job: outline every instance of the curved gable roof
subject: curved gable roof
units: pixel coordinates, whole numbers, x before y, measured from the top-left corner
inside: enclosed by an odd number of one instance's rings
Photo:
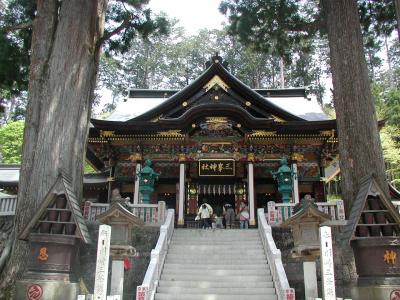
[[[182,106],[182,103],[195,96],[197,93],[206,92],[204,88],[217,75],[227,86],[227,93],[243,100],[251,102],[252,104],[260,109],[286,121],[303,121],[304,119],[293,114],[285,110],[274,104],[259,94],[243,83],[225,69],[219,60],[215,60],[207,70],[194,81],[183,89],[172,96],[161,104],[142,114],[134,118],[127,121],[150,121],[161,116],[167,115],[170,112]]]

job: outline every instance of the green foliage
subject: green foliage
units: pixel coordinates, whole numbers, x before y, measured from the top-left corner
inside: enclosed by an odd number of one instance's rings
[[[21,164],[22,147],[23,141],[24,121],[17,121],[16,122],[12,122],[0,128],[0,143],[1,163],[10,163]]]
[[[304,42],[313,37],[318,28],[319,15],[313,2],[290,0],[286,1],[278,0],[257,0],[253,1],[239,0],[223,0],[220,5],[220,11],[229,17],[229,33],[239,36],[240,40],[246,45],[251,45],[256,50],[265,53],[274,54],[280,57],[284,57],[286,62],[290,62],[293,47],[302,45],[303,51],[308,52],[308,43]]]
[[[35,10],[35,1],[23,0],[9,0],[5,10],[0,11],[0,102],[4,103],[8,108],[7,113],[4,118],[7,123],[10,120],[17,120],[25,113],[26,99],[23,94],[27,89],[28,84],[29,62],[29,53],[31,37],[31,29],[27,28],[18,30],[12,30],[8,29],[16,25],[30,22]]]

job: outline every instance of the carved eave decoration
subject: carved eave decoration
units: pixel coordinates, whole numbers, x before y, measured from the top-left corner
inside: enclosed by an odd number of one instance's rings
[[[167,131],[161,131],[157,133],[158,136],[165,137],[182,138],[185,136],[181,133],[181,130],[169,130]]]
[[[228,91],[229,87],[218,75],[214,75],[210,81],[203,87],[205,90],[207,92],[213,88],[213,87],[217,85],[218,86],[224,90],[226,92]]]
[[[274,115],[272,117],[275,122],[282,123],[286,122],[287,121]]]
[[[274,136],[276,135],[276,131],[259,130],[253,130],[249,135],[250,138],[264,137],[269,136]]]
[[[115,133],[115,131],[105,130],[100,130],[100,137],[104,138],[113,137]]]

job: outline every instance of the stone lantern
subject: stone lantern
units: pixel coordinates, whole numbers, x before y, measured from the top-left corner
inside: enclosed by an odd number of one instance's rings
[[[288,165],[287,166],[288,163],[286,158],[282,158],[280,162],[281,166],[279,167],[278,171],[270,173],[272,174],[274,179],[277,180],[278,184],[278,190],[282,195],[282,199],[284,203],[286,203],[290,202],[290,200],[292,193],[292,186],[294,173]]]
[[[136,251],[132,244],[132,238],[135,227],[143,226],[144,222],[139,218],[129,211],[119,203],[115,202],[109,209],[95,218],[102,223],[111,226],[111,242],[110,251],[112,258],[112,264],[111,287],[110,291],[111,295],[118,295],[123,296],[124,263],[124,260],[130,256],[134,256]]]
[[[310,196],[304,198],[300,203],[295,206],[294,211],[294,215],[285,221],[281,226],[290,226],[292,229],[295,247],[292,250],[292,256],[303,259],[304,284],[305,288],[305,297],[306,299],[318,297],[318,291],[316,267],[315,259],[320,255],[320,247],[319,230],[320,224],[331,219],[330,216],[318,210],[318,207],[314,204],[313,200]]]
[[[285,221],[281,226],[290,226],[292,229],[295,247],[291,250],[294,257],[300,257],[312,259],[320,255],[319,228],[320,224],[331,219],[330,216],[320,211],[311,198],[305,197],[299,204],[295,206],[295,211],[294,215]]]

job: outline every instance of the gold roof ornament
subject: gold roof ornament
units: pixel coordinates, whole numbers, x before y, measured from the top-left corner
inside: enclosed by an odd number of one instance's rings
[[[272,116],[275,122],[281,122],[279,123],[287,122],[285,120],[278,117],[274,115]]]
[[[214,75],[212,79],[203,87],[206,91],[206,92],[208,91],[216,85],[217,85],[222,88],[226,93],[229,88],[230,88],[218,75]]]
[[[169,130],[167,131],[161,131],[157,133],[157,135],[162,136],[182,136],[181,130]]]
[[[113,137],[115,133],[115,131],[109,131],[101,130],[100,133],[100,137]]]
[[[254,137],[267,136],[272,136],[276,134],[276,131],[257,130],[253,130],[251,134],[250,133],[250,137]]]

